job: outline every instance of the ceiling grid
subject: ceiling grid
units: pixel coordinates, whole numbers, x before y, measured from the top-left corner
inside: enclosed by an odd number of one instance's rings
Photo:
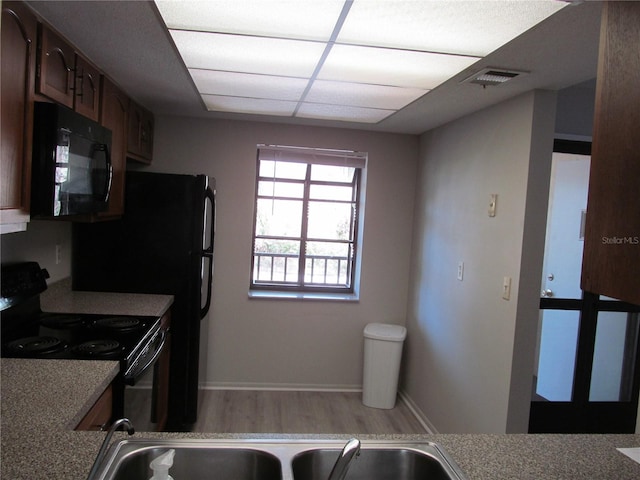
[[[377,123],[426,95],[432,90],[561,9],[567,3],[556,0],[246,0],[176,1],[156,0],[156,5],[183,60],[208,110],[289,117]]]

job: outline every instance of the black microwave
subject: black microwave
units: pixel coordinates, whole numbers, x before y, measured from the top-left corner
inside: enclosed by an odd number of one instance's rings
[[[106,210],[111,186],[112,170],[110,154],[112,134],[110,130],[66,107],[57,104],[44,102],[34,102],[34,117],[31,198],[31,217],[60,217],[83,214],[96,213]]]

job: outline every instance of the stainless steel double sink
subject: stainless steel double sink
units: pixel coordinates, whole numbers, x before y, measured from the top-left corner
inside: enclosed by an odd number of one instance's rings
[[[173,440],[134,439],[122,441],[111,446],[95,477],[100,480],[148,480],[152,474],[148,464],[153,460],[171,449],[175,449],[175,457],[169,473],[176,480],[202,480],[206,479],[227,480],[327,480],[346,440],[203,440],[181,439]],[[378,441],[361,440],[360,456],[354,458],[350,466],[345,480],[466,480],[464,474],[444,450],[436,444],[428,442]]]

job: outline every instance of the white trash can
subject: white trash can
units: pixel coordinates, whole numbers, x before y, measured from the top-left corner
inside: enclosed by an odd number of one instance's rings
[[[406,328],[402,326],[378,323],[367,324],[364,330],[364,362],[363,385],[363,404],[370,407],[385,409],[394,408],[396,401],[398,380],[403,344],[406,334]]]

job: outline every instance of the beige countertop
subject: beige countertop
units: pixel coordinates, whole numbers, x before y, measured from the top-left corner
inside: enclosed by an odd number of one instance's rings
[[[89,361],[2,359],[1,368],[2,447],[0,477],[14,480],[85,479],[105,434],[100,432],[77,432],[70,429],[77,423],[117,372],[117,362]],[[441,445],[458,464],[469,480],[505,480],[509,479],[554,480],[587,479],[640,480],[640,465],[617,451],[616,447],[640,447],[640,435],[521,435],[453,434],[448,435],[376,435],[358,436],[362,441],[396,439],[419,441],[433,441]],[[293,435],[190,433],[157,433],[137,432],[135,438],[241,438],[245,439],[348,438],[348,435]],[[126,433],[117,432],[114,441],[126,438]]]
[[[121,293],[94,292],[88,291],[71,291],[71,279],[65,279],[49,285],[46,291],[42,293],[40,297],[42,310],[46,312],[107,314],[120,315],[161,316],[168,310],[173,302],[173,295]]]
[[[1,440],[0,477],[8,479],[60,479],[83,478],[81,472],[88,473],[103,435],[98,432],[73,432],[74,428],[88,411],[118,372],[119,364],[115,361],[39,360],[3,358],[1,362]]]
[[[101,432],[78,432],[72,430],[106,387],[117,374],[118,363],[109,361],[1,359],[1,440],[0,477],[15,480],[85,480],[105,435]],[[566,480],[583,479],[640,480],[640,465],[616,450],[617,447],[640,447],[640,435],[550,435],[441,434],[435,435],[358,435],[362,441],[400,439],[410,441],[433,441],[442,446],[460,467],[469,480]],[[172,297],[162,295],[108,294],[89,292],[71,292],[65,281],[52,285],[42,296],[43,310],[62,312],[161,315],[171,306]],[[350,435],[297,435],[190,433],[157,433],[137,432],[135,438],[286,439],[309,438],[315,439],[346,438]],[[126,433],[117,432],[114,441],[126,438]]]

